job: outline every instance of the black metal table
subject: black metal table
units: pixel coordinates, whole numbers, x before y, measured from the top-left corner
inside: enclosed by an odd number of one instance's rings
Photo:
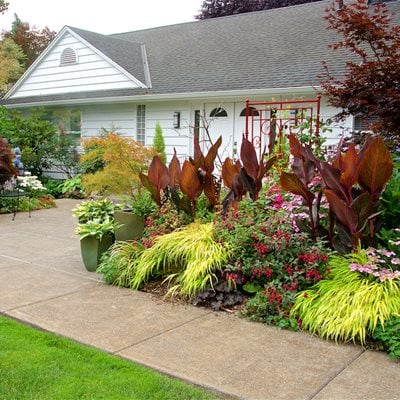
[[[13,215],[12,220],[15,220],[16,213],[17,213],[20,202],[20,198],[27,195],[27,193],[21,190],[17,190],[13,189],[15,190],[0,190],[0,198],[8,198],[13,199],[13,209],[12,213]],[[28,207],[29,217],[31,217],[30,203],[30,199],[28,195]]]

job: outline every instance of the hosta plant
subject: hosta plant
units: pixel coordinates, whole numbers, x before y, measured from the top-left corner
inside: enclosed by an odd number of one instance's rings
[[[400,312],[400,272],[387,264],[379,264],[376,255],[360,249],[355,253],[344,256],[332,256],[329,262],[331,273],[327,279],[322,280],[311,288],[297,294],[295,303],[291,311],[291,316],[300,318],[303,329],[307,330],[324,338],[338,340],[351,341],[358,341],[364,344],[368,336],[380,325],[384,325],[386,321]],[[399,267],[395,261],[394,267]]]
[[[81,240],[86,237],[91,236],[100,239],[106,235],[111,235],[115,233],[115,231],[120,225],[115,223],[113,215],[115,210],[119,208],[119,206],[114,204],[113,202],[107,199],[96,200],[83,202],[72,211],[73,215],[78,219],[78,224],[74,232],[79,236]]]
[[[94,237],[102,240],[103,236],[110,235],[114,234],[119,225],[115,223],[116,222],[109,218],[101,219],[95,218],[77,226],[74,232],[79,236],[81,240],[85,238],[90,236]]]
[[[114,204],[111,200],[107,199],[101,199],[99,200],[94,200],[82,202],[82,203],[72,210],[72,214],[77,218],[79,223],[82,224],[94,219],[101,220],[114,218],[113,217],[115,209],[119,209],[119,206]]]

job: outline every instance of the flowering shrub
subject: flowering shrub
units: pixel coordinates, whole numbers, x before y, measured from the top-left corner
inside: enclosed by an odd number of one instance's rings
[[[30,172],[24,172],[26,173],[22,176],[17,176],[17,185],[31,196],[35,196],[45,189],[40,180],[38,180],[37,176],[33,175],[32,176]]]
[[[173,232],[176,229],[190,222],[190,217],[185,213],[179,213],[170,203],[166,203],[150,215],[145,218],[145,226],[143,238],[141,240],[145,248],[149,248],[153,246],[155,239],[159,236]]]
[[[187,213],[178,210],[172,202],[166,202],[160,207],[152,211],[145,219],[145,228],[142,243],[146,249],[154,245],[154,239],[158,236],[170,233],[179,228],[192,222],[192,217]],[[204,223],[209,222],[213,219],[214,213],[208,210],[208,202],[206,196],[202,195],[197,199],[196,208],[195,219],[204,222]]]
[[[249,318],[293,329],[297,328],[297,320],[289,318],[289,313],[294,301],[295,294],[321,280],[326,271],[327,253],[325,243],[311,238],[308,234],[300,232],[292,216],[292,211],[299,205],[288,196],[281,193],[276,186],[263,193],[256,202],[241,202],[240,209],[229,212],[225,217],[215,221],[214,225],[215,235],[219,240],[232,246],[232,255],[222,275],[227,281],[250,294],[256,294],[254,298],[249,300],[243,312]]]

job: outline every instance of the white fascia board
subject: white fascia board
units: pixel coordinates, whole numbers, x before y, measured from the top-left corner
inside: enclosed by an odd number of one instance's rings
[[[182,93],[164,94],[142,95],[129,96],[107,97],[98,98],[70,99],[51,101],[25,103],[5,105],[5,107],[18,108],[22,108],[44,106],[73,105],[101,104],[108,103],[142,102],[140,103],[161,101],[210,99],[219,98],[243,97],[244,96],[248,97],[266,95],[292,94],[299,93],[306,93],[313,92],[317,95],[322,88],[318,86],[304,86],[300,87],[276,88],[244,90],[221,91],[205,92]]]
[[[27,78],[36,67],[42,60],[56,45],[64,35],[66,31],[69,31],[68,27],[65,25],[52,41],[49,45],[38,57],[24,73],[12,87],[4,96],[4,99],[8,99],[21,85]]]
[[[102,58],[109,63],[129,79],[133,81],[136,85],[142,88],[147,88],[147,86],[142,82],[136,78],[118,64],[107,56],[94,46],[92,45],[83,38],[78,34],[72,30],[67,27],[69,33],[88,47]]]

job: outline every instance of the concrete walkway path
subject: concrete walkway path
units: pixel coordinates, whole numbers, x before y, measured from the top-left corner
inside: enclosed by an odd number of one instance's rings
[[[100,275],[86,271],[81,261],[78,238],[73,234],[74,222],[71,211],[78,201],[60,200],[57,209],[34,211],[30,219],[26,213],[19,213],[13,222],[10,215],[0,215],[0,312],[9,316],[153,368],[170,375],[218,391],[224,398],[259,399],[335,399],[339,400],[400,399],[400,363],[391,361],[386,354],[365,350],[358,346],[330,343],[304,333],[285,331],[240,319],[233,315],[213,312],[207,309],[166,303],[148,294],[102,284]]]

